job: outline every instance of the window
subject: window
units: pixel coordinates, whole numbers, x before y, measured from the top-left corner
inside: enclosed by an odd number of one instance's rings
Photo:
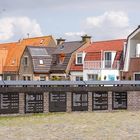
[[[45,64],[43,62],[43,60],[39,60],[39,64],[41,65]]]
[[[31,77],[29,76],[27,76],[27,80],[30,81],[31,79]]]
[[[46,80],[46,76],[45,75],[41,75],[40,77],[40,81],[45,81]]]
[[[23,76],[23,80],[26,81],[30,81],[31,80],[31,76]]]
[[[23,80],[26,81],[26,76],[23,76]]]
[[[105,68],[111,68],[112,58],[112,52],[105,52]]]
[[[60,45],[60,50],[63,50],[64,49],[64,45],[62,45],[61,47]]]
[[[63,53],[62,52],[59,56],[59,63],[62,64],[63,64],[63,63],[65,59],[65,54]]]
[[[11,80],[11,76],[7,76],[7,80],[11,81],[9,80]]]
[[[83,62],[83,60],[82,53],[78,53],[76,57],[76,64],[82,64]]]
[[[134,78],[137,82],[137,80],[140,80],[140,73],[136,73],[134,74]]]
[[[12,66],[13,65],[16,63],[16,59],[15,58],[12,62]]]
[[[43,38],[40,42],[40,44],[43,44],[44,40]]]
[[[28,57],[24,57],[24,66],[27,66],[28,64]]]
[[[83,81],[83,77],[81,76],[76,76],[76,81]]]
[[[92,80],[90,81],[94,80],[92,81],[97,80],[98,80],[98,74],[88,74],[88,80]]]

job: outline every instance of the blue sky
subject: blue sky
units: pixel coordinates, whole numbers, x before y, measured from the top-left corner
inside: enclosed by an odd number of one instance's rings
[[[27,33],[29,33],[31,38],[32,37],[46,35],[52,35],[56,38],[62,37],[68,40],[66,41],[73,40],[79,40],[81,35],[87,34],[92,36],[93,41],[96,40],[105,40],[121,38],[126,38],[140,23],[140,17],[139,19],[140,11],[139,7],[140,1],[138,0],[1,0],[0,3],[0,42],[4,42],[15,41],[27,37]]]

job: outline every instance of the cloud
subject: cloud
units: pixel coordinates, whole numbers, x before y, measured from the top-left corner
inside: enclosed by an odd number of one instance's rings
[[[67,36],[81,36],[85,34],[85,32],[68,32],[64,34]]]
[[[39,24],[38,24],[36,20],[28,18],[29,17],[7,17],[5,18],[1,18],[0,21],[0,40],[3,41],[9,40],[22,38],[27,37],[27,33],[29,33],[31,37],[32,36],[38,36],[42,35],[41,29]]]
[[[76,38],[77,40],[78,36],[80,36],[84,34],[87,34],[92,36],[93,40],[106,40],[122,38],[127,38],[128,35],[134,30],[130,25],[129,18],[127,14],[125,12],[121,11],[107,11],[102,14],[103,15],[87,17],[84,21],[82,25],[82,32],[69,32],[65,33],[66,37],[68,37],[70,39]]]
[[[87,17],[84,22],[84,25],[82,26],[86,27],[83,29],[88,32],[88,33],[93,35],[95,38],[100,39],[105,39],[122,38],[126,38],[132,30],[130,27],[129,18],[125,12],[121,11],[108,11],[110,12],[106,12],[99,16]]]
[[[127,15],[123,12],[116,12],[112,11],[110,12],[105,12],[103,15],[95,17],[88,17],[86,20],[87,27],[91,27],[92,28],[96,27],[99,28],[104,26],[107,27],[114,27],[112,28],[116,27],[119,28],[117,27],[121,28],[128,27],[129,25],[129,19]]]
[[[64,33],[64,37],[67,38],[68,38],[68,40],[74,41],[72,40],[77,40],[81,39],[81,36],[87,34],[83,31],[79,32],[68,32]]]

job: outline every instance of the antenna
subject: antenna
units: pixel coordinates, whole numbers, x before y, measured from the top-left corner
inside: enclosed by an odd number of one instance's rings
[[[30,34],[28,33],[27,33],[27,34],[28,39]]]

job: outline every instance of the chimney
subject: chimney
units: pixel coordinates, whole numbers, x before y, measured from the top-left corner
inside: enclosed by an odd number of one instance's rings
[[[83,36],[80,37],[82,37],[82,41],[88,43],[86,42],[91,43],[91,36],[88,36],[87,34]]]
[[[60,38],[55,40],[57,40],[57,45],[60,45],[64,43],[65,41],[65,39]]]

